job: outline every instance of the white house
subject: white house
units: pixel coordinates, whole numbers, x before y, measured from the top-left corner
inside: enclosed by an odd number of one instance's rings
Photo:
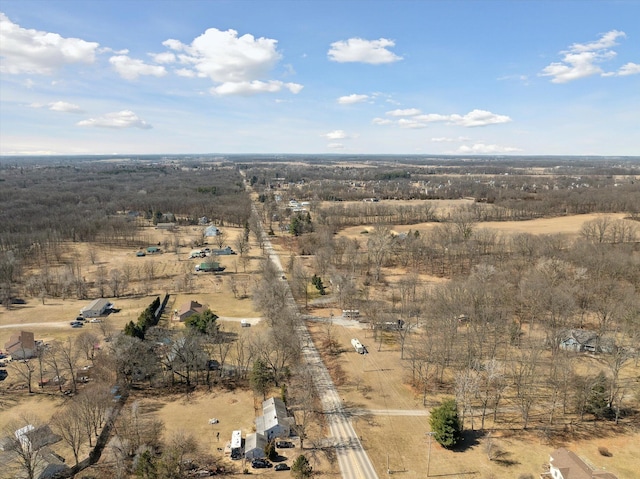
[[[204,232],[204,236],[209,237],[214,237],[218,235],[219,229],[215,226],[211,225],[206,228]]]
[[[252,433],[246,435],[245,442],[245,458],[250,460],[257,458],[264,458],[265,454],[264,450],[268,442],[266,438],[263,434],[257,433]]]
[[[618,479],[615,475],[607,471],[593,469],[588,465],[574,453],[564,448],[559,448],[550,454],[549,472],[540,476],[545,479]]]
[[[284,402],[281,399],[273,397],[263,401],[263,414],[255,419],[256,427],[256,432],[264,435],[268,441],[277,438],[285,438],[291,436],[291,424],[294,423],[294,418],[288,416]]]
[[[112,307],[112,305],[107,299],[103,298],[98,298],[80,310],[80,314],[85,318],[92,318],[102,316],[106,311]]]

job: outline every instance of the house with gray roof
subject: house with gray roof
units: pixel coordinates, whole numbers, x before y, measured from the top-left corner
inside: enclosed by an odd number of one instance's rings
[[[285,404],[281,399],[272,397],[262,402],[263,414],[255,419],[256,427],[256,432],[264,435],[269,441],[275,438],[285,438],[291,436],[291,426],[296,424],[293,417],[288,416]]]

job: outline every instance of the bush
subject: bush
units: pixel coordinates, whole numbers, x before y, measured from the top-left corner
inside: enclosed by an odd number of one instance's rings
[[[600,454],[601,455],[605,457],[612,457],[612,453],[605,447],[599,447],[598,450]]]

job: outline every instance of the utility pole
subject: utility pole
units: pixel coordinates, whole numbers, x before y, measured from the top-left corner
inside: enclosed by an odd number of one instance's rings
[[[431,439],[435,432],[427,432],[426,434],[428,437],[428,454],[427,473],[427,477],[431,476],[430,475],[430,467],[431,447]]]

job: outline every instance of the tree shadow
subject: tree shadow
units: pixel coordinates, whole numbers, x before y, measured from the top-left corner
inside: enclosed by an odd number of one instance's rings
[[[467,430],[462,431],[462,440],[457,444],[450,449],[454,452],[464,452],[471,448],[480,445],[479,439],[485,434],[481,431],[473,430],[474,431]]]

